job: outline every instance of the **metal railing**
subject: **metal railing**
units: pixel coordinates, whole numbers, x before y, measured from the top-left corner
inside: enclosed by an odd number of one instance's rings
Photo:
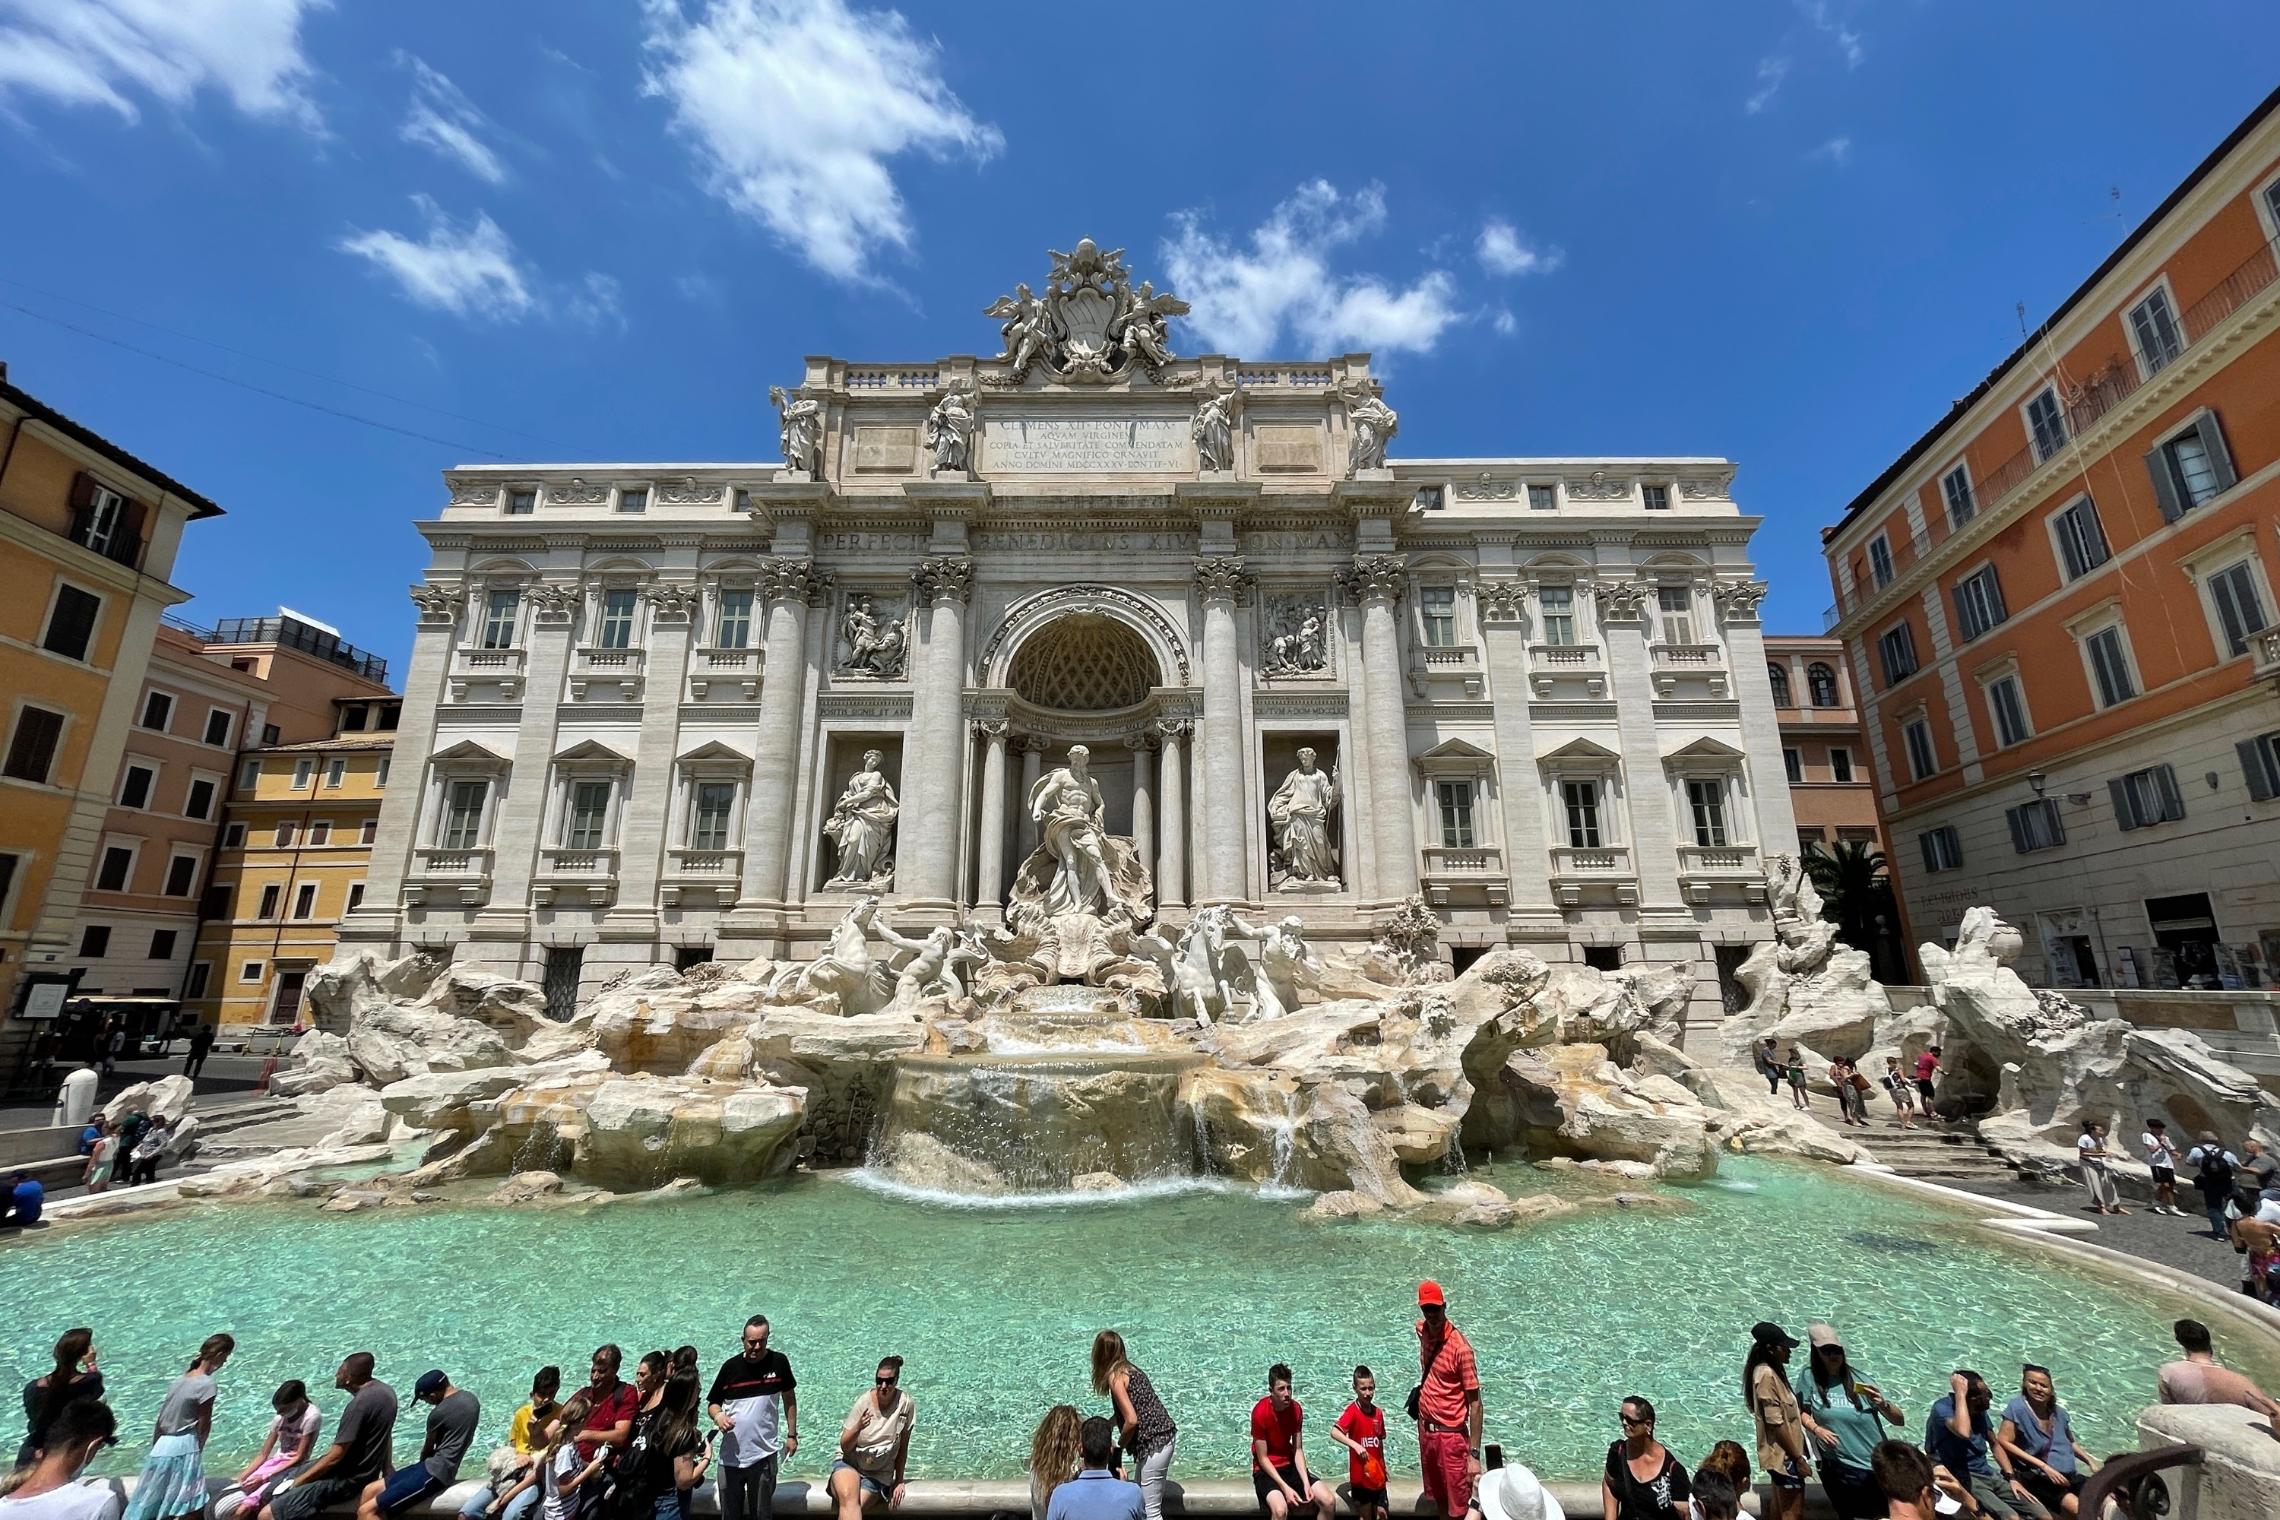
[[[211,641],[220,644],[272,644],[295,649],[364,676],[374,682],[386,684],[387,661],[363,651],[332,634],[290,617],[222,619],[211,631]]]
[[[2140,360],[2125,347],[2084,379],[2069,384],[2059,377],[2066,439],[2046,456],[2032,441],[1974,480],[1975,511],[1961,523],[1951,523],[1944,509],[1931,516],[1925,528],[1896,541],[1887,537],[1892,556],[1892,576],[1878,582],[1871,568],[1865,543],[1851,555],[1853,586],[1824,615],[1824,632],[1834,628],[1843,616],[1861,608],[1971,522],[1997,513],[2045,464],[2079,447],[2081,438],[2156,375],[2177,365],[2228,319],[2280,279],[2280,243],[2266,242],[2184,312],[2179,322],[2180,347],[2150,374],[2141,374]]]

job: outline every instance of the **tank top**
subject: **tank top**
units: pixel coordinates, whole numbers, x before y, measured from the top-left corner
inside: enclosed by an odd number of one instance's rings
[[[1143,1458],[1153,1454],[1172,1441],[1176,1435],[1176,1427],[1144,1371],[1134,1364],[1127,1362],[1127,1394],[1134,1410],[1134,1427],[1128,1438],[1133,1456]]]

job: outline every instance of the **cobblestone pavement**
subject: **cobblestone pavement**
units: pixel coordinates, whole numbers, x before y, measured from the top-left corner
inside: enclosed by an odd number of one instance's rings
[[[2244,1259],[2229,1242],[2212,1239],[2205,1216],[2198,1209],[2199,1194],[2181,1189],[2180,1206],[2188,1210],[2186,1218],[2151,1214],[2146,1206],[2131,1202],[2129,1215],[2097,1218],[2081,1186],[2051,1186],[2014,1178],[2007,1181],[1967,1181],[1948,1184],[1970,1192],[2033,1206],[2064,1216],[2093,1218],[2100,1228],[2088,1240],[2228,1286],[2238,1285]]]

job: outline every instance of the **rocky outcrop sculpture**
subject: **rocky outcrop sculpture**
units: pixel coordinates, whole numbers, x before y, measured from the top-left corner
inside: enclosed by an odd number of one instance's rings
[[[2280,1110],[2253,1076],[2223,1060],[2198,1036],[2181,1030],[2139,1027],[2119,1019],[2096,1019],[2061,993],[2030,987],[2010,968],[2022,949],[2022,935],[1989,907],[1965,912],[1953,950],[1926,943],[1919,952],[1944,1029],[1940,1102],[1943,1109],[1981,1114],[1981,1136],[2030,1160],[2037,1146],[2060,1146],[2066,1159],[2085,1119],[2106,1123],[2112,1133],[2136,1133],[2146,1117],[2165,1116],[2175,1133],[2190,1136],[2213,1130],[2230,1144],[2253,1135],[2271,1146],[2280,1135]]]
[[[1894,1012],[1884,988],[1872,978],[1870,956],[1836,940],[1837,925],[1822,918],[1822,900],[1798,858],[1782,855],[1767,874],[1775,937],[1756,946],[1735,973],[1751,1000],[1740,1016],[1725,1023],[1728,1058],[1746,1065],[1757,1040],[1770,1034],[1784,1053],[1794,1044],[1814,1054],[1816,1061],[1840,1056],[1857,1061],[1870,1052]]]

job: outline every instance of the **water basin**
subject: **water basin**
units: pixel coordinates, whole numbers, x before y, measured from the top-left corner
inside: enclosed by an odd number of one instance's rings
[[[834,1428],[884,1353],[901,1353],[920,1412],[911,1470],[923,1477],[1014,1477],[1041,1410],[1059,1400],[1099,1409],[1085,1382],[1088,1340],[1104,1324],[1123,1330],[1181,1426],[1179,1473],[1233,1478],[1244,1471],[1245,1415],[1275,1359],[1294,1366],[1317,1466],[1343,1473],[1325,1436],[1355,1362],[1372,1363],[1395,1405],[1413,1375],[1412,1296],[1417,1277],[1438,1277],[1478,1351],[1492,1437],[1551,1477],[1595,1476],[1625,1393],[1654,1399],[1664,1440],[1691,1464],[1719,1437],[1748,1438],[1737,1372],[1751,1321],[1833,1319],[1865,1372],[1903,1404],[1915,1432],[1952,1366],[1974,1365],[2006,1389],[2023,1359],[2053,1365],[2085,1446],[2102,1453],[2135,1444],[2130,1422],[2170,1349],[2168,1325],[2192,1304],[1992,1236],[1946,1210],[1810,1168],[1742,1158],[1722,1174],[1754,1189],[1666,1189],[1677,1208],[1585,1211],[1532,1228],[1487,1235],[1389,1222],[1313,1223],[1295,1203],[1203,1183],[1103,1205],[1075,1195],[1053,1208],[944,1207],[866,1189],[829,1174],[768,1187],[564,1214],[454,1205],[327,1216],[302,1203],[211,1205],[0,1244],[6,1369],[30,1378],[63,1327],[93,1323],[128,1443],[105,1464],[131,1470],[164,1388],[204,1334],[227,1328],[241,1344],[223,1379],[211,1469],[242,1461],[258,1443],[275,1383],[291,1375],[315,1386],[330,1429],[330,1370],[347,1350],[373,1349],[400,1392],[427,1366],[442,1366],[483,1399],[485,1439],[498,1435],[540,1361],[578,1376],[593,1345],[615,1339],[630,1353],[696,1341],[709,1372],[751,1312],[767,1312],[799,1375],[807,1444],[789,1471],[819,1478]],[[2220,1350],[2272,1387],[2280,1371],[2219,1322]],[[1534,1173],[1499,1162],[1489,1173],[1515,1191]],[[1414,1476],[1414,1448],[1396,1439],[1395,1473]],[[418,1440],[407,1416],[398,1452]]]

